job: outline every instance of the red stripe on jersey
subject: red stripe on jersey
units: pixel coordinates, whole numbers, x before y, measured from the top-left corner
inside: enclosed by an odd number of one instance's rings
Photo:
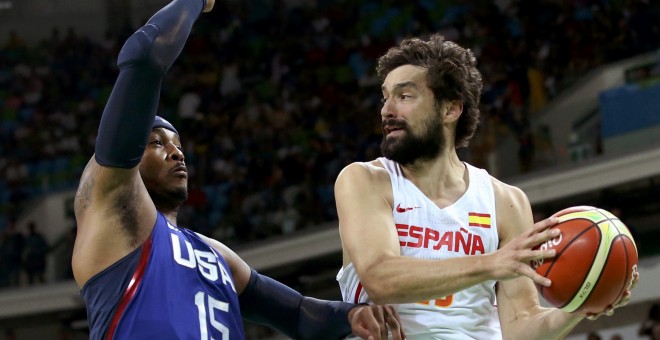
[[[358,285],[356,289],[355,297],[354,298],[354,302],[355,304],[359,304],[359,298],[362,291],[363,287],[361,283],[358,283]]]
[[[124,293],[117,309],[113,317],[107,334],[106,339],[111,339],[113,338],[120,319],[128,304],[135,294],[140,284],[147,266],[152,244],[152,240],[150,236],[143,244],[140,258],[136,269]]]
[[[471,212],[467,215],[471,216],[482,217],[486,217],[490,218],[490,214],[484,213],[473,213]]]
[[[492,226],[489,224],[485,224],[470,222],[469,225],[471,227],[476,227],[489,228]]]

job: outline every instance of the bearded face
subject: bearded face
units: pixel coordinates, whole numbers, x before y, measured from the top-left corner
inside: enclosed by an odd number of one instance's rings
[[[140,163],[140,174],[149,194],[156,206],[160,210],[176,210],[187,199],[188,193],[187,189],[188,179],[188,174],[178,135],[170,130],[158,128],[153,130],[149,137],[149,141]]]
[[[440,155],[446,141],[442,131],[442,122],[440,116],[439,109],[436,105],[434,114],[429,115],[429,118],[419,123],[417,127],[413,128],[404,120],[391,118],[382,120],[383,134],[383,138],[381,144],[381,152],[383,156],[402,165],[410,164],[418,160],[425,160],[432,159]]]

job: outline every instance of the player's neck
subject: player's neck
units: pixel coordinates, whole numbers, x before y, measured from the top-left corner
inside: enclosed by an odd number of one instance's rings
[[[176,226],[177,224],[177,211],[163,211],[159,209],[160,212],[162,213],[169,223]]]
[[[452,193],[463,192],[467,189],[466,174],[466,169],[464,164],[458,157],[454,149],[448,153],[430,160],[420,160],[408,165],[402,167],[404,175],[412,182],[431,200],[447,198],[451,200]]]
[[[401,165],[404,174],[408,179],[413,181],[422,180],[422,181],[429,180],[435,182],[440,181],[444,181],[453,177],[462,177],[464,165],[460,160],[454,149],[449,150],[444,150],[444,153],[432,159],[419,159],[409,164]]]

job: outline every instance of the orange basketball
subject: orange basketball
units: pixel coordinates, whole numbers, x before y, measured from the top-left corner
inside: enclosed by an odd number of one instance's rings
[[[553,282],[549,288],[537,284],[537,288],[541,296],[550,304],[567,312],[599,313],[619,300],[628,288],[637,269],[638,255],[635,242],[629,230],[620,219],[604,209],[589,207],[583,211],[568,213],[558,217],[560,222],[554,227],[561,230],[561,235],[542,244],[537,248],[557,249],[555,258],[532,261],[531,265],[539,274],[548,278]]]

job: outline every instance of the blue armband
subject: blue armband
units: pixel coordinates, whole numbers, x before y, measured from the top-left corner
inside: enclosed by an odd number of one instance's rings
[[[239,299],[242,316],[247,320],[272,327],[293,339],[341,339],[351,334],[352,330],[348,317],[348,312],[357,305],[336,301],[327,301],[306,297],[289,287],[268,277],[262,275],[253,270],[249,281],[243,292],[239,295]]]
[[[120,52],[117,61],[119,74],[102,115],[95,148],[95,158],[98,163],[105,166],[124,168],[134,168],[140,161],[157,112],[162,81],[166,71],[170,68],[184,47],[193,25],[203,8],[206,0],[174,0],[151,17],[147,23],[126,40]]]

